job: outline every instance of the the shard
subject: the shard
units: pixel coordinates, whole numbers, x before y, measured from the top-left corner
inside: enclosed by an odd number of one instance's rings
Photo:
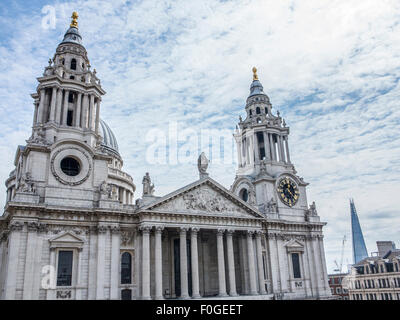
[[[351,220],[352,232],[352,240],[353,256],[354,264],[369,256],[368,255],[367,250],[364,239],[361,227],[359,221],[353,199],[350,199]]]

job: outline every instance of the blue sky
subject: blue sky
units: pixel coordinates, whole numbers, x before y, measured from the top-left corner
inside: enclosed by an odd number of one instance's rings
[[[300,175],[308,182],[308,202],[315,201],[322,220],[328,222],[324,232],[327,264],[329,273],[334,269],[334,260],[340,258],[341,240],[346,234],[345,261],[351,263],[351,247],[349,197],[354,197],[369,252],[376,251],[375,240],[394,240],[399,247],[400,206],[398,199],[400,192],[399,88],[400,66],[400,3],[396,1],[211,1],[103,1],[2,1],[0,8],[1,27],[0,46],[0,151],[3,156],[3,165],[0,169],[0,180],[4,182],[12,168],[16,147],[30,137],[34,105],[30,94],[36,91],[36,78],[40,76],[70,23],[70,15],[75,9],[79,14],[79,28],[92,65],[96,70],[106,94],[102,103],[102,115],[116,135],[126,171],[132,175],[137,186],[136,198],[141,195],[141,179],[148,170],[156,186],[156,194],[161,195],[187,184],[198,178],[195,164],[157,165],[146,162],[146,133],[154,127],[166,130],[170,121],[177,121],[181,130],[191,129],[197,131],[216,128],[233,132],[240,114],[244,118],[244,107],[251,80],[251,68],[257,65],[259,77],[275,111],[279,110],[290,128],[291,159]],[[224,164],[210,163],[210,175],[228,188],[234,180],[236,163]],[[51,9],[57,18],[52,25],[43,24]],[[3,183],[0,190],[4,195],[1,206],[6,196]]]

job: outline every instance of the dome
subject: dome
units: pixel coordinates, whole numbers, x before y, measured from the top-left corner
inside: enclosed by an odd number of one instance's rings
[[[102,139],[101,145],[107,149],[116,153],[119,154],[118,148],[118,144],[114,134],[110,128],[104,121],[100,119],[100,125],[99,130],[100,128],[99,134],[101,135]]]
[[[263,90],[263,86],[261,84],[259,80],[254,80],[251,85],[250,89],[250,93],[249,97],[256,95],[266,95]]]
[[[73,27],[70,27],[65,34],[64,37],[63,41],[60,43],[73,43],[77,44],[82,45],[82,38],[77,28]]]

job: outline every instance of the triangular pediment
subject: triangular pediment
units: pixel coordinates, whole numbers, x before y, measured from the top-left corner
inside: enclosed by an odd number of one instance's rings
[[[248,218],[263,218],[257,210],[245,202],[210,178],[196,182],[159,199],[143,208],[142,210],[160,211],[164,212],[202,214],[224,216],[228,216]]]
[[[293,239],[284,244],[285,248],[286,247],[288,251],[304,251],[304,244],[299,241],[295,239]]]
[[[65,233],[56,236],[48,240],[50,242],[52,247],[59,247],[68,246],[79,247],[83,246],[84,240],[81,238],[69,232],[65,232]]]

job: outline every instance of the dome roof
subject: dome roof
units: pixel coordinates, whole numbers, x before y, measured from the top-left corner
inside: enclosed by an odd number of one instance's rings
[[[76,27],[70,27],[65,34],[64,37],[63,41],[60,43],[73,43],[82,45],[82,37]]]
[[[259,80],[254,80],[251,85],[250,89],[250,93],[249,97],[256,95],[266,95],[263,90],[263,87]]]
[[[100,125],[99,130],[100,128],[99,134],[101,135],[102,139],[101,145],[105,147],[111,151],[113,151],[119,154],[118,148],[118,144],[114,134],[110,128],[104,121],[100,119]]]

